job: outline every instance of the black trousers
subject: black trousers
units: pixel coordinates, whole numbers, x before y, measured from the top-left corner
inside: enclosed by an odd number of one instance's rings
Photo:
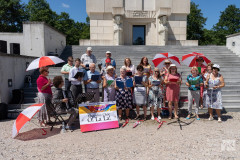
[[[68,78],[65,78],[65,90],[68,91],[70,90],[71,84],[71,83]]]
[[[82,93],[82,85],[71,85],[70,89],[72,93],[74,100],[75,102],[76,100],[78,96],[78,95]]]

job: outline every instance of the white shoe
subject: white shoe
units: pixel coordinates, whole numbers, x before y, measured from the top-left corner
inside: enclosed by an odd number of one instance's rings
[[[219,123],[222,122],[221,117],[219,117],[218,120]]]
[[[213,121],[213,117],[210,116],[208,120],[211,121]]]
[[[158,119],[161,120],[161,118],[162,117],[158,116]]]
[[[151,120],[154,120],[154,116],[153,117],[152,115]]]

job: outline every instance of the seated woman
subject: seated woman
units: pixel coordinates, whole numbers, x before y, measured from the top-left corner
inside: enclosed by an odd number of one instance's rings
[[[68,98],[64,98],[63,92],[62,88],[64,84],[63,78],[60,76],[55,76],[53,80],[53,84],[56,88],[56,90],[53,94],[52,102],[55,108],[57,113],[61,114],[62,113],[67,113],[71,114],[69,118],[68,122],[65,128],[66,129],[72,130],[71,124],[74,122],[78,114],[78,109],[71,107],[73,105],[70,105],[67,103],[74,104],[74,102],[69,100]]]

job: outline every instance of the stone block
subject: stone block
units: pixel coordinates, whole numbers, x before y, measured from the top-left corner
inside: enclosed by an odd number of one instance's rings
[[[186,40],[186,34],[182,35],[180,35],[180,39],[178,40]]]
[[[93,40],[97,40],[98,38],[98,34],[90,34],[90,39]]]
[[[90,15],[89,13],[90,20],[103,20],[103,13],[91,13]]]
[[[79,45],[82,46],[90,46],[91,45],[90,40],[82,39],[79,40]]]
[[[180,34],[178,35],[182,34],[186,34],[186,28],[182,28],[178,27],[177,28],[173,28],[173,33],[176,34]]]
[[[115,7],[123,7],[123,1],[121,0],[104,0],[105,10],[103,11],[108,12],[112,12],[112,8]]]
[[[144,3],[144,11],[155,11],[155,0],[145,0]]]
[[[142,10],[142,0],[125,0],[125,10],[135,11],[138,10],[138,11]]]
[[[158,10],[160,8],[171,8],[172,6],[172,0],[156,0],[155,5],[155,9]]]
[[[98,13],[103,13],[104,11],[105,6],[104,5],[104,0],[86,0],[86,10],[89,16],[90,13],[95,13],[93,12]]]
[[[113,17],[112,13],[104,13],[103,15],[103,19],[106,20],[112,20],[113,18]]]
[[[173,28],[180,27],[180,22],[178,21],[170,21],[168,22],[169,26],[169,27]]]
[[[180,21],[180,27],[185,27],[186,29],[187,25],[187,21]]]
[[[97,20],[90,20],[90,27],[97,27]]]
[[[113,6],[112,11],[113,16],[116,15],[124,15],[125,12],[123,7],[114,7]]]
[[[113,34],[113,27],[103,27],[103,33],[109,33]]]
[[[98,22],[98,26],[109,27],[113,26],[113,20],[99,20]]]
[[[190,12],[190,0],[173,0],[172,7],[172,13],[178,14],[176,13],[185,14],[189,14]]]
[[[92,34],[103,33],[103,27],[90,27],[90,33]]]
[[[98,34],[98,40],[113,40],[113,33],[109,34],[111,33],[106,33],[104,34]]]

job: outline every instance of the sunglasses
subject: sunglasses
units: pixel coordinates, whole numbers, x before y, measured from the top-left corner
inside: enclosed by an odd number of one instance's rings
[[[165,65],[169,65],[171,63],[165,63]]]
[[[50,72],[48,71],[44,71],[48,73]]]
[[[219,69],[214,67],[212,69],[218,70],[219,72]]]

